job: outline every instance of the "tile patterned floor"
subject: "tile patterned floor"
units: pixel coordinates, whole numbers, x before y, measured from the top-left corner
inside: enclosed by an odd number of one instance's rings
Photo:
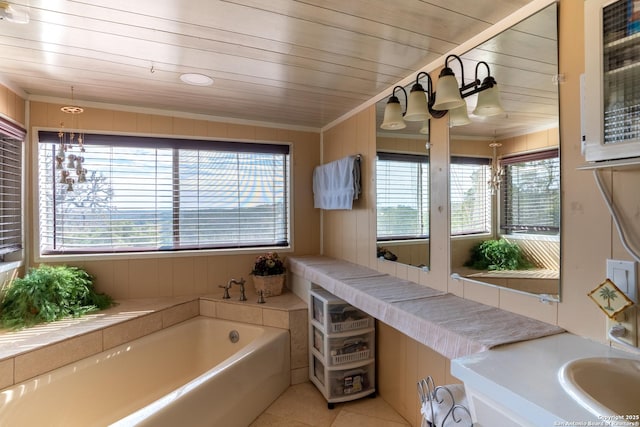
[[[368,427],[406,427],[411,425],[396,412],[380,397],[359,399],[351,402],[337,403],[333,410],[327,409],[327,403],[322,395],[312,383],[308,382],[291,386],[252,423],[250,427]]]

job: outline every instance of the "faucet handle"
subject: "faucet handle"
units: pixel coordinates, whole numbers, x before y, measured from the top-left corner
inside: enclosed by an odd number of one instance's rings
[[[225,299],[230,299],[229,288],[228,286],[220,285],[219,284],[219,288],[223,288],[224,289],[224,293],[222,298]]]

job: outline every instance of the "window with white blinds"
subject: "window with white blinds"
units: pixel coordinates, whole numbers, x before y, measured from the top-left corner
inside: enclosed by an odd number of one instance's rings
[[[379,152],[376,165],[377,225],[377,240],[423,239],[429,237],[429,163],[427,155],[416,155]]]
[[[3,137],[0,132],[0,257],[0,262],[13,261],[21,258],[23,245],[22,240],[22,141],[11,138]],[[20,256],[15,257],[16,253]]]
[[[451,235],[465,235],[491,232],[491,197],[488,185],[491,160],[486,158],[460,157],[455,156],[451,158],[450,171],[450,198],[451,220]]]
[[[68,191],[55,168],[55,156],[58,144],[56,133],[39,132],[39,204],[40,250],[42,254],[103,253],[239,248],[272,246],[283,247],[289,245],[290,212],[289,201],[289,145],[242,143],[108,135],[85,135],[84,166],[87,170],[87,182],[73,184],[73,191]]]
[[[548,234],[555,235],[559,233],[560,221],[560,167],[558,149],[542,152],[505,158],[500,162],[505,171],[501,188],[502,201],[501,206],[501,232],[505,234],[517,233],[532,234]]]

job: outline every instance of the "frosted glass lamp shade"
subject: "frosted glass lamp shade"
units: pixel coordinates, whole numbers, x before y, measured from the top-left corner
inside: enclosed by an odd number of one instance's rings
[[[420,130],[419,131],[420,134],[429,134],[429,120],[424,120],[423,124]]]
[[[469,124],[471,121],[468,116],[467,108],[466,104],[463,99],[463,106],[459,107],[449,110],[449,126],[452,127],[460,126]]]
[[[421,84],[415,84],[410,92],[407,109],[404,120],[409,121],[423,121],[429,119],[431,116],[428,110],[428,105],[426,95]]]
[[[444,71],[440,75],[437,86],[435,103],[432,108],[435,110],[450,110],[464,105],[464,101],[461,96],[457,80],[453,74],[445,74]]]
[[[493,86],[478,93],[477,103],[473,113],[474,115],[486,117],[500,114],[504,112],[504,111],[500,103],[500,98],[497,84],[494,83]]]
[[[383,122],[380,127],[381,129],[390,130],[398,130],[406,128],[406,123],[404,122],[400,103],[397,97],[392,96],[387,103],[385,109],[384,113]]]

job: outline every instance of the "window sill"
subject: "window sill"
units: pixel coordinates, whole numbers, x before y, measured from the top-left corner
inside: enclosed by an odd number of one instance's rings
[[[140,252],[107,253],[85,254],[36,255],[35,262],[63,262],[86,261],[96,261],[120,259],[152,259],[165,258],[194,257],[218,255],[253,255],[267,252],[290,253],[294,251],[290,245],[286,247],[268,247],[233,249],[218,249],[198,250],[176,251]]]
[[[0,262],[0,274],[18,269],[24,265],[24,261],[20,260],[21,261],[4,262]]]

